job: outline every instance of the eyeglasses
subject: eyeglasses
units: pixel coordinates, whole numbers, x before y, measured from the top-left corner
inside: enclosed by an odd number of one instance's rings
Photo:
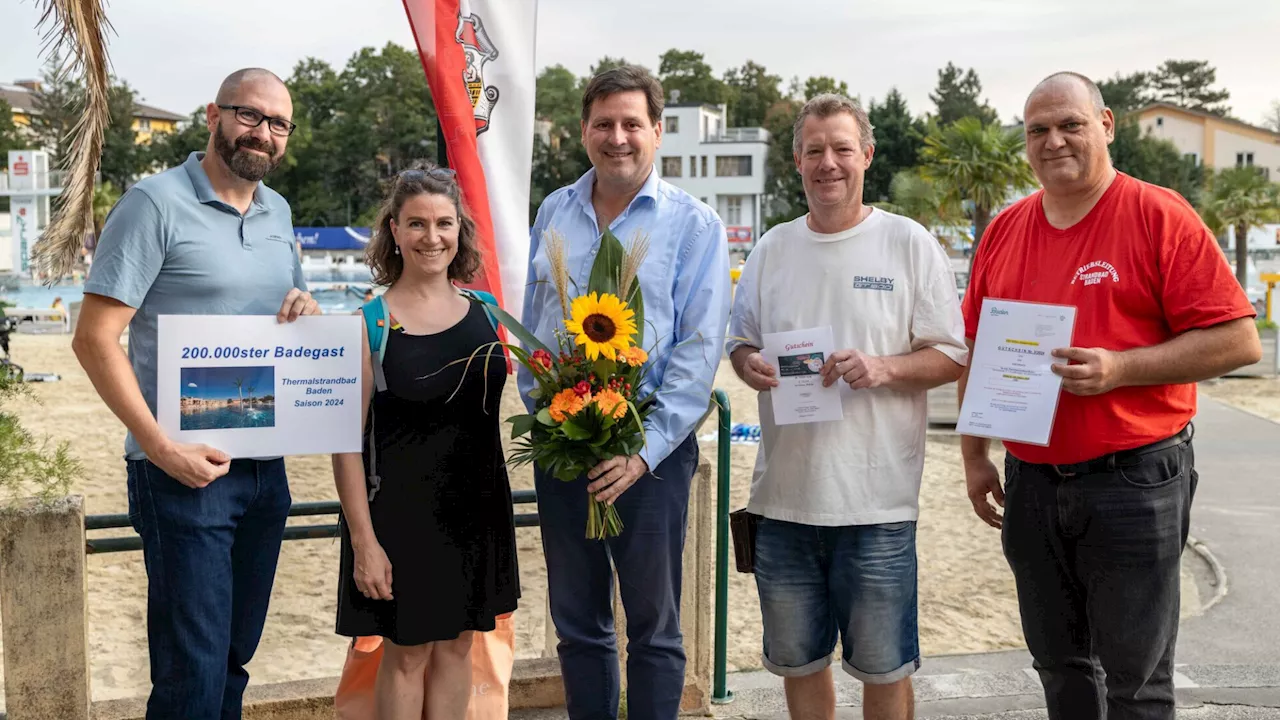
[[[296,124],[284,119],[265,115],[258,111],[248,107],[235,105],[217,105],[221,109],[233,111],[238,122],[250,128],[255,128],[265,120],[268,124],[269,131],[274,135],[281,136],[289,136],[297,128]]]
[[[399,172],[398,178],[409,181],[418,181],[428,177],[447,182],[453,182],[457,174],[454,169],[443,167],[436,167],[427,170],[419,169],[410,169]]]

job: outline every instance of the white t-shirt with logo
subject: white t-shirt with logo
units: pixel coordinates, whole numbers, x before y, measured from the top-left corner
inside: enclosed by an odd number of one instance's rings
[[[831,326],[836,349],[856,349],[872,356],[904,355],[930,346],[960,364],[968,361],[960,303],[949,261],[939,242],[915,221],[874,208],[862,222],[843,233],[819,234],[808,228],[806,216],[770,229],[749,256],[736,289],[727,348],[730,352],[744,344],[763,347],[762,334]],[[821,526],[868,525],[916,520],[923,467],[927,411],[926,391],[903,392],[886,388],[855,390],[839,381],[844,420],[775,426],[770,395],[765,391],[757,397],[762,428],[748,510],[772,519]]]

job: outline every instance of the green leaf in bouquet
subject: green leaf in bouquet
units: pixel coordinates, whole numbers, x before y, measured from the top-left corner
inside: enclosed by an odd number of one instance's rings
[[[643,341],[645,333],[645,318],[643,297],[638,277],[632,285],[631,297],[622,299],[627,303],[629,308],[634,311],[637,331],[632,338],[632,344],[644,348]]]
[[[607,228],[603,231],[600,241],[600,246],[589,277],[587,292],[608,293],[617,296],[619,292],[618,283],[625,256],[625,250],[622,244],[612,232]]]
[[[536,417],[537,421],[546,426],[554,426],[557,424],[551,416],[548,408],[543,408],[537,412]]]
[[[532,350],[542,349],[550,353],[550,349],[525,328],[512,316],[496,304],[485,303],[485,306],[503,326],[524,343],[526,347]]]
[[[536,415],[526,414],[512,417],[507,420],[512,424],[512,439],[516,438],[531,432],[539,421]]]
[[[540,399],[542,396],[542,392],[540,388],[536,387],[530,390],[529,395],[530,399]]]
[[[616,373],[618,367],[617,362],[601,355],[593,364],[592,370],[600,382],[604,383]]]
[[[560,426],[565,436],[573,440],[585,440],[590,438],[594,435],[590,430],[582,426],[577,418],[568,418]]]

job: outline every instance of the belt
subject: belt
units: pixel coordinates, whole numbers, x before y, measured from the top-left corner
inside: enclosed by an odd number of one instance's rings
[[[1194,435],[1194,427],[1190,423],[1178,433],[1168,438],[1144,446],[1112,453],[1081,462],[1069,464],[1046,464],[1058,477],[1067,478],[1085,474],[1114,471],[1118,467],[1134,465],[1142,456],[1180,445],[1192,439]]]

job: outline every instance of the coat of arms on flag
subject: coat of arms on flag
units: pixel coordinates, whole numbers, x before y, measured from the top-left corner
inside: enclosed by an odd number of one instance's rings
[[[497,58],[499,53],[485,30],[481,18],[474,13],[465,16],[459,15],[459,22],[454,38],[463,48],[466,64],[463,76],[472,104],[475,120],[477,134],[485,132],[488,128],[490,115],[499,97],[499,89],[492,85],[484,87],[483,69],[484,64]]]

